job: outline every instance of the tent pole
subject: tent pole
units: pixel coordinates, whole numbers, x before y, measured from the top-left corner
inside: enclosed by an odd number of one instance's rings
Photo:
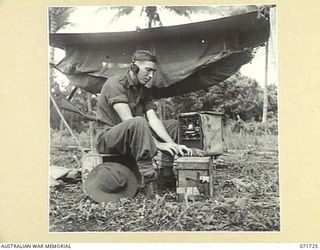
[[[265,77],[264,92],[263,107],[263,111],[262,122],[264,125],[264,133],[267,134],[268,128],[268,121],[267,117],[268,109],[268,76],[269,52],[269,42],[271,39],[272,30],[271,32],[270,12],[270,7],[266,7],[267,17],[270,27],[270,33],[269,37],[266,42],[265,49]]]
[[[64,126],[62,119],[60,123],[59,134],[59,144],[62,145],[62,134]],[[67,98],[69,102],[73,97],[76,92],[76,91],[78,87],[74,87],[68,97]],[[64,111],[62,111],[62,116],[64,113]]]
[[[84,153],[83,149],[81,149],[79,140],[78,140],[70,127],[62,114],[55,101],[51,94],[50,93],[50,98],[58,114],[66,127],[69,131],[72,137],[76,142],[78,146],[79,149]]]
[[[94,140],[93,121],[89,121],[89,126],[90,140],[90,144],[91,152],[94,152],[95,150],[94,144]],[[92,97],[91,93],[87,92],[87,96],[88,112],[91,113],[92,111]]]
[[[62,145],[62,133],[64,128],[64,124],[62,120],[62,118],[60,122],[59,133],[59,143],[61,147]]]

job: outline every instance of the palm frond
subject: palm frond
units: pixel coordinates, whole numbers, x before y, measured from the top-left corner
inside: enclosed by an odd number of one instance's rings
[[[190,18],[190,14],[197,13],[201,13],[216,14],[221,15],[221,9],[220,7],[204,6],[163,6],[167,9],[174,12],[179,15],[183,15],[189,18]]]
[[[134,7],[130,6],[122,6],[120,7],[110,7],[110,11],[111,10],[117,9],[118,11],[115,15],[111,20],[109,23],[110,24],[114,22],[122,16],[128,15],[132,13],[134,11]]]
[[[76,8],[74,7],[51,7],[53,8],[49,8],[49,27],[53,27],[53,22],[54,24],[53,32],[55,32],[60,29],[63,28],[68,25],[75,25],[69,21],[70,14],[76,10]]]
[[[257,11],[259,8],[259,6],[255,5],[243,5],[239,6],[224,6],[224,8],[222,8],[223,12],[224,12],[224,16],[231,16],[238,15],[254,11]]]
[[[124,13],[122,14],[127,15],[129,14],[133,11],[135,7],[131,6],[122,6],[118,7],[110,7],[111,10],[115,10],[113,9],[119,10],[119,12]]]
[[[176,14],[185,16],[190,19],[190,15],[196,13],[205,13],[222,17],[236,15],[258,10],[258,6],[254,5],[245,5],[233,6],[229,5],[231,6],[164,6],[164,8],[176,13]]]
[[[99,7],[95,12],[95,14],[97,14],[101,12],[106,12],[110,10],[112,8],[108,6],[105,7]]]
[[[182,16],[186,16],[189,20],[190,18],[190,12],[191,12],[189,7],[187,6],[164,6],[164,8],[168,9],[168,10],[173,12],[177,14]]]

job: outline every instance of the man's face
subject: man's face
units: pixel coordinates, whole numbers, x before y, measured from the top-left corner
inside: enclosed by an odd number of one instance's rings
[[[154,76],[154,74],[156,70],[156,65],[154,62],[148,61],[136,61],[135,64],[139,67],[139,71],[137,74],[137,78],[140,83],[146,87],[150,88],[152,85],[152,80]]]

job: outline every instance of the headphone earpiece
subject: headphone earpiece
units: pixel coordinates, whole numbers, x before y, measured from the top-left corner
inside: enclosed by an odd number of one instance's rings
[[[136,65],[134,60],[131,61],[130,69],[133,73],[137,74],[139,71],[139,67]]]

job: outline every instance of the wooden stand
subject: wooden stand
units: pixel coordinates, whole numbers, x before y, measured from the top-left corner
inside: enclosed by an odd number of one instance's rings
[[[213,197],[213,188],[214,174],[213,161],[212,157],[181,157],[177,159],[177,168],[176,166],[177,174],[177,194],[179,200],[183,200],[187,197],[195,200],[200,199],[206,198]]]

